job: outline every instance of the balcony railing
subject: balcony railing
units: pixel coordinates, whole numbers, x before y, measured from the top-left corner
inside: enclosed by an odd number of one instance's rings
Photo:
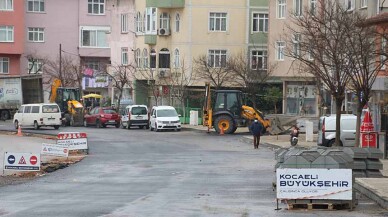
[[[166,8],[183,8],[185,5],[185,0],[146,0],[146,7]]]

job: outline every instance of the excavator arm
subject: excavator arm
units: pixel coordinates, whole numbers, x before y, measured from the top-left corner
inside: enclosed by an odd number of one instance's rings
[[[243,105],[242,108],[242,117],[243,117],[248,120],[252,120],[256,119],[261,122],[264,128],[266,129],[270,127],[271,126],[270,121],[270,120],[264,118],[263,114],[259,111],[254,108],[249,106]]]
[[[57,95],[57,89],[62,85],[60,80],[59,79],[55,79],[53,82],[52,86],[51,87],[51,91],[49,99],[50,102],[53,103],[56,101]]]
[[[210,83],[208,82],[206,82],[205,85],[205,102],[203,110],[203,126],[207,126],[208,128],[208,130],[212,128],[212,117],[213,113],[211,105],[211,95],[210,91],[211,91]]]

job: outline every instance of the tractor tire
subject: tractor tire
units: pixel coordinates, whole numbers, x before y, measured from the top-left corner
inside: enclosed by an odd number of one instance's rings
[[[220,133],[221,131],[221,127],[223,127],[224,134],[232,134],[237,128],[235,124],[233,119],[230,116],[226,115],[221,115],[217,117],[214,122],[214,126],[217,133]]]

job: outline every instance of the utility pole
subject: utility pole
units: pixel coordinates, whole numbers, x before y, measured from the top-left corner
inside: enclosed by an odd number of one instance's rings
[[[61,44],[59,44],[59,78],[61,82],[63,82],[62,79],[62,53]]]

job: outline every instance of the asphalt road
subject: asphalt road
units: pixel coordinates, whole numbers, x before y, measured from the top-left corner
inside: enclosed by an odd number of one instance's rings
[[[56,133],[60,131],[79,131],[88,132],[89,156],[77,164],[25,183],[0,187],[0,216],[24,217],[51,216],[61,217],[70,216],[100,216],[113,217],[136,216],[384,216],[386,212],[368,200],[362,200],[355,211],[290,211],[283,209],[276,212],[275,194],[272,190],[271,184],[274,179],[274,156],[272,150],[262,147],[255,151],[251,145],[240,141],[241,135],[226,135],[222,136],[191,130],[183,130],[179,132],[151,132],[147,130],[134,129],[128,130],[111,127],[105,129],[81,128],[62,128],[58,131],[51,129],[43,129],[39,132]],[[0,129],[9,129],[12,127],[0,124]]]

